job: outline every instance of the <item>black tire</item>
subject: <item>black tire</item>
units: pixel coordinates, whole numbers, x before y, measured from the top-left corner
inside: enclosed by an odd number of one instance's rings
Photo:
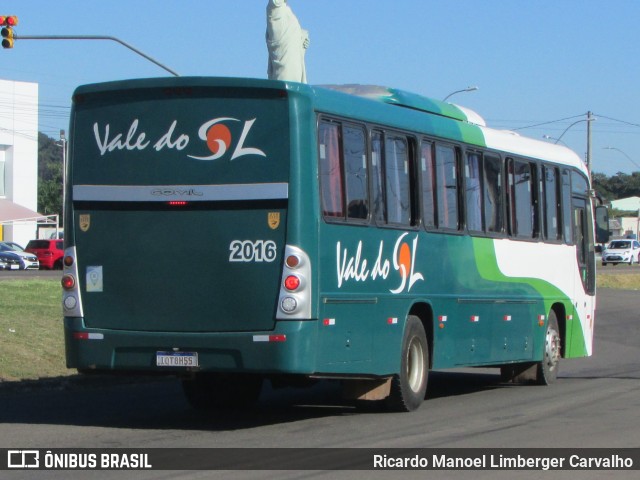
[[[401,369],[399,373],[393,376],[391,384],[391,391],[389,396],[386,400],[387,407],[392,410],[406,412],[413,411],[420,407],[425,397],[427,388],[429,365],[429,347],[424,327],[418,317],[409,316],[406,323],[401,352]]]
[[[235,375],[223,374],[199,373],[193,377],[182,381],[183,391],[190,405],[197,410],[232,409],[246,408],[254,404],[260,395],[264,378],[256,375],[240,374]]]
[[[557,378],[559,368],[559,364],[561,356],[561,341],[556,314],[552,309],[549,314],[543,349],[543,356],[542,361],[537,364],[537,368],[536,383],[540,385],[549,385],[555,382]]]
[[[602,266],[606,266],[608,264],[606,262],[602,262]]]

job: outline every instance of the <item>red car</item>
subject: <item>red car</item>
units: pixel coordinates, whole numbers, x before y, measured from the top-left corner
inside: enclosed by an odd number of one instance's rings
[[[30,240],[26,247],[25,251],[35,254],[37,256],[40,263],[40,268],[53,269],[62,269],[62,265],[64,253],[62,240],[48,239],[43,240]]]

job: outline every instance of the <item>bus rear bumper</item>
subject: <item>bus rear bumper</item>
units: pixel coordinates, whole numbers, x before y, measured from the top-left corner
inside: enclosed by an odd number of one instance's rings
[[[64,321],[66,359],[67,367],[100,372],[136,372],[140,373],[178,375],[189,372],[206,371],[215,372],[313,374],[315,369],[317,325],[316,321],[287,321],[277,322],[275,330],[267,332],[182,333],[170,332],[149,332],[91,329],[84,327],[83,319],[66,317]],[[157,360],[159,353],[181,353],[190,358],[185,364],[194,362],[194,354],[198,355],[196,366],[166,366]]]

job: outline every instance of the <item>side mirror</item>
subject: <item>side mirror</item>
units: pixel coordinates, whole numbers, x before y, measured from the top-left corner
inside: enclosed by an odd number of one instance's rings
[[[603,244],[608,243],[610,237],[609,226],[609,222],[608,211],[607,207],[601,205],[595,207],[595,217],[596,243],[601,243]]]

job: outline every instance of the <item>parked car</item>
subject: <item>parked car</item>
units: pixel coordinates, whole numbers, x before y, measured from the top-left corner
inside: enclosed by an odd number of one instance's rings
[[[20,270],[20,260],[19,256],[18,256],[13,253],[0,251],[0,270]]]
[[[21,270],[30,269],[39,269],[39,261],[36,255],[32,253],[27,252],[18,244],[14,242],[6,242],[2,241],[4,242],[0,242],[0,252],[16,254],[19,258]]]
[[[41,240],[30,240],[25,250],[36,255],[40,263],[40,268],[47,269],[62,269],[62,264],[64,253],[62,240],[48,239]]]
[[[617,240],[613,240],[606,248],[602,254],[602,265],[604,266],[610,263],[615,265],[619,263],[627,263],[631,265],[634,263],[640,263],[640,244],[638,241],[630,239],[621,239]]]

